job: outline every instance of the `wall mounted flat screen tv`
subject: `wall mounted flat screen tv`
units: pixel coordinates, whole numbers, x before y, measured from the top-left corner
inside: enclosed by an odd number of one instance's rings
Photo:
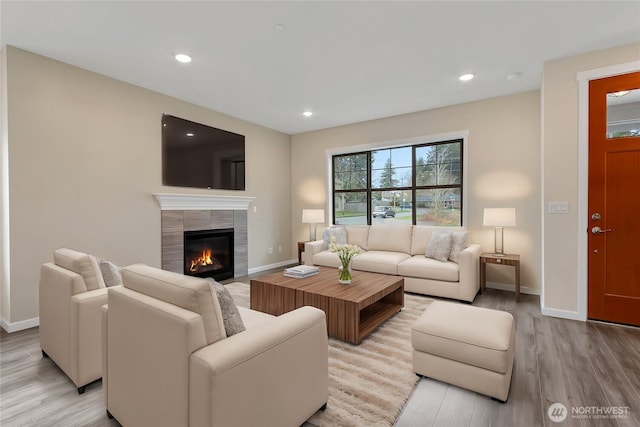
[[[162,165],[163,185],[195,188],[237,190],[245,190],[245,136],[237,134],[166,114],[162,115]]]

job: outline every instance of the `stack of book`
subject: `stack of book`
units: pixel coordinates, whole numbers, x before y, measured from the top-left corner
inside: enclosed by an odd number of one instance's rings
[[[305,278],[319,273],[318,267],[314,266],[300,265],[294,267],[288,268],[284,270],[284,276],[296,278]]]

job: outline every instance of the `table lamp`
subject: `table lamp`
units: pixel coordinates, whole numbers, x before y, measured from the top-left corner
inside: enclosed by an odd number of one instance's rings
[[[494,256],[505,256],[503,242],[503,227],[516,226],[516,221],[515,208],[484,208],[483,225],[486,226],[493,226],[495,229],[495,238],[494,249],[495,249]]]
[[[316,224],[325,222],[324,213],[324,209],[303,209],[302,214],[302,223],[306,224],[310,224],[310,241],[316,241]]]

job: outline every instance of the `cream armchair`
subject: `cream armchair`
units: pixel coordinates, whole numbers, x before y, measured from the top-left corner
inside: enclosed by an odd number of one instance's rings
[[[102,377],[101,329],[101,306],[107,303],[107,290],[96,260],[93,256],[68,249],[59,249],[54,252],[54,262],[41,265],[41,278],[39,286],[39,337],[43,357],[50,357],[72,381],[80,394],[84,393],[86,385]]]
[[[304,307],[277,317],[238,307],[246,330],[227,338],[218,300],[208,281],[139,264],[122,268],[123,286],[109,289],[108,306],[103,307],[103,337],[104,365],[103,382],[108,416],[116,418],[122,425],[139,427],[152,426],[298,426],[327,404],[328,392],[328,346],[325,313],[312,307]]]

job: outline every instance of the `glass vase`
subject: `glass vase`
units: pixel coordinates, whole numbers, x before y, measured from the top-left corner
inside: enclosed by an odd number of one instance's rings
[[[338,269],[339,275],[339,283],[342,284],[351,284],[352,282],[352,273],[351,264],[350,260],[349,260],[345,262],[343,261],[341,267],[340,265]]]

